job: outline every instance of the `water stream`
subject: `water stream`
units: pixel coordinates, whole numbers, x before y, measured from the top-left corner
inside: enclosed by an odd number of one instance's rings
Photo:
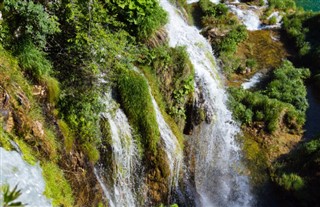
[[[202,93],[206,110],[207,108],[207,113],[212,119],[211,123],[203,123],[194,131],[193,140],[197,152],[196,156],[195,183],[197,192],[200,194],[202,206],[206,207],[217,206],[250,206],[253,199],[250,192],[248,177],[242,174],[241,157],[240,150],[235,140],[236,135],[239,131],[239,127],[233,121],[231,112],[227,108],[226,104],[227,100],[227,95],[223,87],[221,79],[210,45],[204,37],[200,35],[198,29],[188,25],[179,15],[179,11],[166,0],[161,0],[160,5],[169,13],[169,22],[166,27],[168,33],[170,46],[174,47],[178,45],[186,46],[191,61],[195,69],[196,90]]]
[[[130,125],[126,116],[124,113],[111,98],[111,93],[104,96],[107,107],[106,112],[101,115],[108,120],[111,134],[110,139],[111,150],[112,156],[110,166],[104,166],[105,162],[101,166],[95,168],[95,173],[97,178],[103,189],[105,196],[108,200],[111,207],[129,207],[137,205],[137,197],[138,192],[136,192],[135,187],[139,177],[136,172],[140,167],[140,160],[137,146],[133,137]],[[105,174],[104,167],[109,168],[111,174]],[[103,180],[102,176],[111,178]]]
[[[27,204],[26,207],[47,207],[52,206],[51,201],[44,196],[43,193],[45,189],[45,182],[42,175],[42,170],[39,163],[33,166],[24,161],[22,157],[18,152],[14,151],[8,151],[1,147],[0,148],[0,186],[8,184],[11,190],[17,185],[17,189],[21,190],[22,195],[14,202],[20,201],[24,204]],[[2,202],[2,192],[0,195],[0,206],[3,206]]]

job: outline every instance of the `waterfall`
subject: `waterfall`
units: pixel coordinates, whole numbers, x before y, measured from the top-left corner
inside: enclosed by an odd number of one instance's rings
[[[149,91],[152,101],[153,107],[156,113],[156,118],[158,125],[161,139],[160,141],[161,145],[164,150],[166,154],[170,169],[170,176],[168,181],[169,183],[169,195],[171,191],[171,190],[177,187],[178,185],[179,178],[179,174],[181,169],[182,159],[183,158],[182,151],[181,147],[176,137],[172,131],[170,127],[166,122],[155,99],[152,94],[150,86],[147,79],[144,75],[139,69],[135,67],[134,70],[136,71],[143,76],[146,80],[149,86]]]
[[[107,107],[106,112],[101,115],[106,118],[110,126],[111,136],[110,144],[112,149],[112,156],[111,166],[104,166],[102,163],[99,168],[95,168],[95,173],[98,180],[101,185],[105,195],[108,200],[111,207],[131,207],[137,205],[137,193],[135,189],[135,184],[139,176],[136,173],[140,166],[140,160],[137,146],[132,135],[132,131],[127,118],[123,111],[118,107],[111,97],[111,94],[107,94],[104,101]],[[105,177],[111,177],[110,181],[106,182],[101,178],[104,173],[103,168],[109,168],[112,174],[106,174]]]
[[[24,161],[19,153],[15,151],[8,151],[1,147],[0,148],[0,186],[7,184],[11,187],[9,188],[12,189],[17,185],[17,189],[21,190],[21,195],[15,202],[19,201],[23,203],[28,207],[47,207],[52,206],[51,201],[46,198],[43,194],[45,187],[45,182],[42,176],[42,170],[39,163],[33,166],[29,164]],[[0,195],[0,206],[4,206],[1,202],[2,198],[2,192]]]
[[[172,47],[180,45],[186,46],[187,51],[195,70],[196,91],[202,92],[205,107],[212,120],[209,124],[205,122],[195,129],[192,137],[196,151],[195,182],[197,192],[200,194],[202,206],[206,207],[215,206],[250,206],[252,198],[250,191],[249,182],[247,176],[241,174],[242,171],[240,150],[235,140],[236,135],[239,131],[239,127],[235,123],[232,118],[232,114],[227,108],[226,104],[227,100],[227,95],[221,83],[218,68],[212,55],[212,50],[209,44],[204,37],[200,35],[198,29],[187,24],[179,15],[176,8],[171,5],[168,0],[160,0],[161,7],[169,13],[169,22],[166,26],[169,38],[169,43]]]
[[[152,97],[152,101],[154,108],[156,112],[156,117],[159,128],[161,139],[161,144],[163,147],[166,153],[170,168],[169,189],[170,191],[171,189],[172,188],[176,188],[178,185],[178,181],[182,160],[182,151],[176,137],[173,133],[168,125],[165,121],[155,100],[153,96]]]

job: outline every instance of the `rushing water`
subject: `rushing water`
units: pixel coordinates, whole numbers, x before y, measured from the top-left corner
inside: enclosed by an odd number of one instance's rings
[[[166,154],[168,163],[170,168],[170,176],[168,181],[169,185],[169,195],[171,191],[171,190],[176,188],[178,185],[179,177],[179,173],[180,173],[183,155],[182,154],[182,150],[177,138],[172,131],[170,127],[166,122],[155,99],[152,94],[150,86],[149,87],[149,91],[152,101],[153,107],[156,113],[156,118],[160,133],[161,140],[160,143]],[[133,68],[143,76],[144,76],[137,68]]]
[[[170,168],[169,188],[176,188],[178,185],[178,179],[181,165],[182,161],[182,151],[178,141],[176,137],[173,133],[168,125],[165,121],[155,100],[152,96],[152,101],[154,108],[156,112],[156,117],[160,132],[161,139],[161,143],[163,147],[165,150]]]
[[[45,188],[45,184],[44,180],[42,176],[42,171],[41,167],[37,164],[33,166],[29,164],[24,161],[19,153],[14,151],[8,151],[0,147],[0,186],[8,184],[12,190],[17,184],[22,194],[15,202],[19,201],[23,203],[28,207],[47,207],[52,206],[51,201],[46,198],[43,194]],[[2,192],[0,195],[0,206],[3,206],[2,202]]]
[[[217,206],[250,206],[252,199],[250,192],[249,182],[247,176],[241,175],[242,168],[240,164],[241,157],[239,148],[235,141],[236,134],[240,131],[232,119],[232,114],[227,108],[226,104],[227,100],[227,95],[221,83],[218,68],[212,55],[212,50],[209,44],[196,28],[188,25],[179,15],[176,8],[171,5],[168,0],[161,0],[160,4],[169,13],[169,22],[166,26],[169,37],[169,44],[173,47],[179,45],[185,46],[195,69],[196,90],[201,91],[205,102],[205,107],[213,120],[210,124],[206,123],[201,124],[194,132],[194,137],[196,150],[195,183],[197,192],[200,194],[202,206],[206,207]]]
[[[129,207],[137,205],[137,193],[135,189],[135,182],[137,182],[137,177],[136,171],[139,169],[140,163],[137,146],[132,135],[132,131],[127,118],[122,110],[117,107],[110,94],[105,97],[108,107],[103,115],[108,121],[110,126],[111,136],[110,144],[112,149],[112,157],[111,166],[100,166],[99,168],[95,168],[95,173],[99,182],[103,189],[105,195],[108,200],[111,207]],[[111,177],[111,179],[106,179],[110,182],[105,181],[101,178],[104,173],[103,171],[104,167],[111,168],[111,174],[105,175]]]

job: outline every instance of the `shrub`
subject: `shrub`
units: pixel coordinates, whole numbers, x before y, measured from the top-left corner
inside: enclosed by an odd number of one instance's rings
[[[114,16],[119,22],[123,22],[126,29],[130,34],[135,35],[141,40],[144,40],[153,34],[157,30],[166,23],[167,19],[167,15],[165,11],[159,5],[158,1],[154,0],[142,0],[144,1],[139,0],[123,1],[112,0],[107,3],[106,7],[109,11],[109,15]]]
[[[34,1],[8,0],[4,0],[2,13],[4,21],[9,27],[10,32],[7,38],[13,39],[9,42],[13,44],[13,45],[17,45],[21,44],[21,41],[30,41],[41,48],[45,47],[46,41],[46,37],[51,34],[61,31],[59,29],[56,16],[48,14],[44,8],[40,3],[34,3]]]
[[[16,53],[17,53],[17,57],[19,61],[20,66],[38,80],[43,76],[49,75],[52,69],[52,65],[51,64],[45,57],[44,53],[36,48],[36,46],[32,43],[28,41],[20,45]]]
[[[272,7],[278,9],[286,10],[291,9],[295,9],[296,7],[295,1],[293,0],[269,0],[268,3],[269,3],[269,7]]]
[[[278,180],[279,185],[283,187],[285,190],[290,191],[297,191],[303,188],[304,186],[304,180],[298,175],[293,173],[287,174],[284,173]]]
[[[200,0],[199,3],[201,9],[204,14],[204,15],[208,16],[217,17],[225,16],[226,15],[228,11],[228,7],[224,4],[219,4],[221,3],[215,4],[213,3],[209,0]]]
[[[272,81],[267,85],[266,90],[262,93],[272,98],[274,98],[283,102],[291,104],[299,111],[305,113],[308,107],[308,103],[306,97],[307,93],[306,88],[303,81],[310,76],[310,71],[307,69],[299,68],[295,68],[290,61],[284,61],[280,67],[273,71],[272,75]]]
[[[275,25],[277,22],[277,17],[276,16],[272,16],[269,20],[269,24],[271,25]]]

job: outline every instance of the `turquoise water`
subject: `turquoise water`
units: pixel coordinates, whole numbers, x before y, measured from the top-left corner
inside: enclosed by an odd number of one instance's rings
[[[297,5],[302,7],[306,10],[316,11],[320,11],[320,0],[296,0],[297,4]]]

